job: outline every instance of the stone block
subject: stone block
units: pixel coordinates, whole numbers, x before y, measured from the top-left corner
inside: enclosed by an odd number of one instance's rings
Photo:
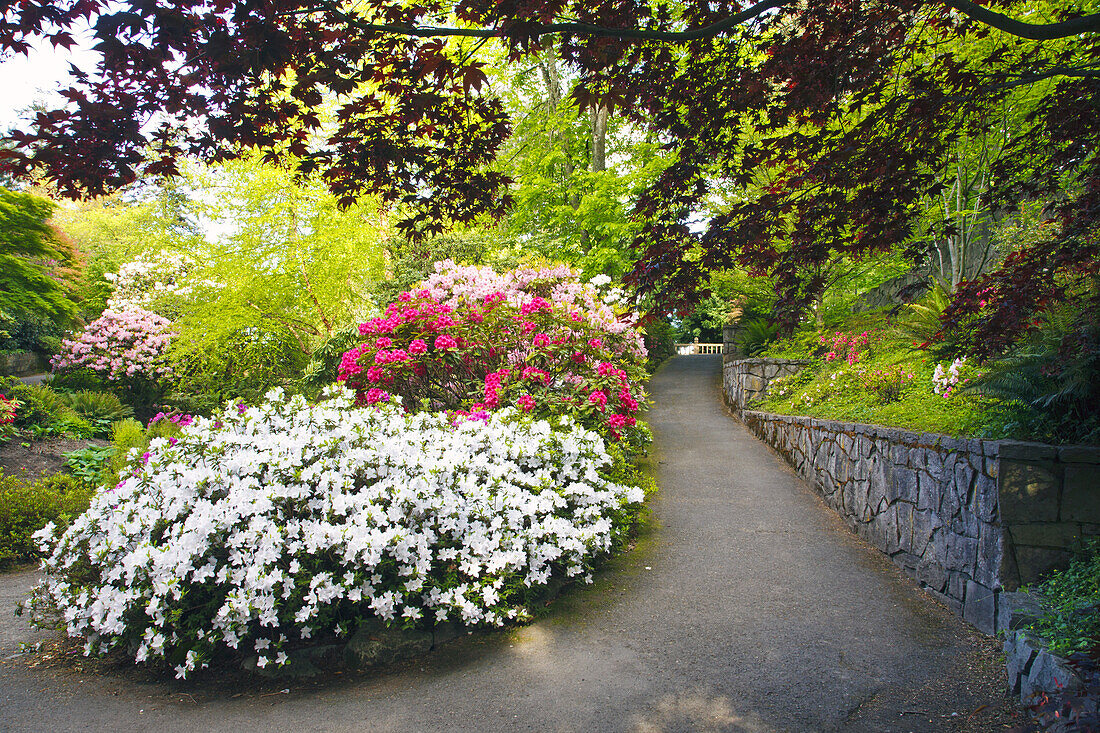
[[[395,662],[421,655],[429,651],[433,645],[433,633],[425,631],[405,631],[400,629],[380,627],[375,624],[364,624],[349,640],[344,649],[344,659],[346,664],[353,669],[368,669],[391,664]]]
[[[949,534],[947,544],[947,557],[942,561],[946,569],[965,573],[972,577],[975,573],[978,550],[978,540],[976,539],[954,534]]]
[[[1043,693],[1065,693],[1076,694],[1082,691],[1084,686],[1081,680],[1072,670],[1064,660],[1052,654],[1047,649],[1041,649],[1035,657],[1025,678],[1021,680],[1021,699],[1026,700],[1035,695]]]
[[[962,602],[943,593],[934,590],[929,587],[925,589],[930,595],[943,604],[954,613],[958,615],[962,615],[963,606]]]
[[[1023,585],[1033,584],[1042,580],[1051,570],[1066,568],[1072,555],[1069,551],[1042,547],[1014,546],[1018,584]],[[1006,588],[1010,587],[1005,583]]]
[[[926,552],[934,532],[937,527],[937,516],[932,512],[918,510],[912,514],[912,525],[910,551],[919,556],[923,556]]]
[[[1059,460],[1065,463],[1089,463],[1094,464],[1096,471],[1100,471],[1100,448],[1092,446],[1082,446],[1063,446],[1058,449],[1058,454]]]
[[[997,632],[1004,632],[1015,631],[1035,620],[1042,617],[1044,613],[1040,598],[1034,594],[1023,592],[1002,592],[999,597],[998,604]],[[1014,638],[1016,634],[1006,634],[1006,640],[1010,637]]]
[[[953,572],[949,569],[948,572],[948,581],[946,593],[950,597],[959,601],[960,603],[964,601],[968,579],[963,573]]]
[[[912,551],[913,541],[913,531],[915,510],[912,504],[904,503],[897,503],[893,509],[892,525],[894,532],[888,533],[887,554],[893,554],[899,550]]]
[[[1004,554],[1001,528],[990,525],[983,525],[980,531],[977,564],[974,579],[982,584],[995,589],[1001,587],[1000,570]]]
[[[1057,521],[1059,512],[1059,481],[1050,464],[1036,464],[1010,460],[1006,460],[1002,457],[1000,464],[999,491],[1001,521],[1008,523],[1023,521]]]
[[[1016,546],[1028,546],[1070,549],[1078,546],[1081,542],[1082,536],[1079,525],[1075,523],[1045,523],[1041,524],[1013,524],[1008,527],[1013,541]]]
[[[1100,465],[1081,463],[1076,463],[1065,466],[1061,514],[1063,521],[1076,521],[1100,524]]]
[[[995,522],[999,519],[998,490],[996,480],[982,474],[976,474],[974,489],[974,503],[975,509],[980,519],[985,522]]]
[[[993,635],[996,631],[997,592],[971,580],[966,583],[963,618],[985,634]]]
[[[1000,441],[999,456],[1002,460],[1011,459],[1028,462],[1053,460],[1057,454],[1057,447],[1046,444],[1030,442],[1012,441]]]
[[[1013,632],[1006,635],[1004,650],[1006,658],[1006,669],[1010,686],[1014,695],[1020,695],[1022,682],[1027,676],[1038,654],[1039,644],[1028,634],[1021,632]]]
[[[917,570],[916,578],[923,585],[929,589],[941,594],[947,589],[948,574],[941,564],[931,559],[926,557],[925,560]]]
[[[936,479],[943,479],[945,463],[943,455],[938,451],[931,449],[923,450],[924,456],[923,470],[930,476]]]
[[[942,515],[946,518],[953,518],[959,515],[965,505],[965,497],[960,497],[956,491],[956,487],[949,483],[933,484],[940,490],[941,494],[940,505],[939,509]]]
[[[917,509],[921,511],[939,512],[942,505],[942,499],[943,489],[942,485],[937,484],[929,481],[920,483],[917,505]]]
[[[998,574],[1002,589],[1009,591],[1016,591],[1022,584],[1020,580],[1018,566],[1015,557],[1015,549],[1012,544],[1008,530],[1002,529],[1002,557],[1000,569]]]
[[[888,503],[892,504],[898,501],[916,503],[919,496],[917,474],[913,469],[895,467],[893,473],[892,480],[886,484],[885,496]]]

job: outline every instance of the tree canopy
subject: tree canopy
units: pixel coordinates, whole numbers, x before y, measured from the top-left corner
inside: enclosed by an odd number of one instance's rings
[[[37,112],[32,130],[12,133],[14,148],[0,150],[6,172],[48,176],[65,195],[103,194],[146,175],[177,174],[182,157],[221,161],[256,147],[307,175],[319,174],[345,205],[374,192],[398,208],[397,227],[412,238],[509,209],[508,175],[493,164],[516,124],[490,89],[478,43],[497,38],[511,63],[552,48],[574,77],[572,104],[615,114],[647,131],[673,161],[636,197],[633,282],[668,306],[696,297],[711,271],[736,263],[774,276],[779,292],[778,313],[792,324],[820,293],[836,255],[857,258],[904,247],[921,257],[929,248],[919,237],[927,197],[942,193],[948,165],[1003,122],[1007,105],[1022,109],[986,164],[981,194],[988,207],[1008,210],[1029,197],[1049,201],[1050,235],[1013,253],[999,270],[971,281],[961,277],[951,316],[972,326],[974,350],[995,351],[1028,327],[1035,311],[1057,298],[1075,297],[1088,312],[1099,313],[1097,218],[1100,199],[1100,19],[1095,0],[1055,4],[1009,1],[983,6],[963,0],[866,0],[667,3],[642,0],[511,2],[367,0],[363,2],[131,2],[31,0],[8,9],[0,26],[0,50],[20,52],[37,36],[70,46],[81,23],[90,23],[103,62],[66,92],[65,108]],[[943,238],[957,233],[958,212],[932,225]],[[1039,90],[1024,101],[1019,90]]]

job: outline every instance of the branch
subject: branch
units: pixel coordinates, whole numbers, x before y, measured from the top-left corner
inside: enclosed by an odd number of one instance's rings
[[[792,4],[798,0],[762,0],[748,8],[730,17],[703,27],[679,32],[631,28],[614,28],[577,22],[569,22],[527,26],[524,30],[536,37],[558,33],[565,35],[674,42],[686,42],[717,36],[770,10]],[[1025,23],[967,0],[938,0],[944,4],[979,22],[1018,37],[1034,40],[1051,40],[1100,31],[1100,14],[1093,14],[1056,23],[1044,24]],[[326,3],[320,7],[309,8],[292,13],[297,14],[326,10],[338,13],[349,23],[364,31],[419,37],[442,37],[453,36],[483,38],[507,37],[508,33],[500,28],[421,27],[407,25],[366,23],[339,11],[333,4]]]
[[[1093,14],[1057,23],[1047,24],[1035,24],[1022,22],[1000,13],[995,12],[968,0],[941,0],[948,6],[979,22],[1018,37],[1034,40],[1054,40],[1091,32],[1100,31],[1100,14]]]
[[[536,37],[559,33],[564,35],[678,42],[684,42],[717,36],[770,10],[791,4],[796,0],[762,0],[747,9],[725,19],[706,26],[686,31],[672,32],[633,28],[613,28],[577,22],[554,23],[529,27],[529,32]],[[342,13],[344,19],[360,30],[420,37],[433,37],[454,36],[484,38],[507,37],[507,32],[498,28],[421,27],[404,25],[364,23]],[[301,12],[313,12],[319,8],[312,8]]]

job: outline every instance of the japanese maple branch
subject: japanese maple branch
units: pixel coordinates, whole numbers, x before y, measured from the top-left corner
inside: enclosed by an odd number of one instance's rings
[[[717,36],[770,10],[792,4],[795,0],[763,0],[736,14],[703,27],[685,31],[663,31],[635,28],[613,28],[577,22],[553,23],[524,28],[535,36],[559,33],[567,35],[676,42],[684,42]],[[1082,34],[1100,31],[1100,14],[1093,14],[1056,23],[1036,24],[1020,21],[967,0],[940,0],[946,5],[979,22],[1018,37],[1034,40],[1054,40]],[[407,25],[366,23],[346,14],[342,14],[345,20],[360,30],[420,37],[461,36],[482,38],[505,37],[509,32],[500,28],[421,27]],[[329,11],[338,11],[335,6],[321,6]],[[323,9],[317,7],[298,12],[311,12]]]

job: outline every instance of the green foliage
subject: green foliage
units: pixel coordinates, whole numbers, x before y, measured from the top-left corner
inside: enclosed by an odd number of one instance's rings
[[[16,418],[15,425],[22,428],[33,426],[49,426],[60,422],[64,417],[72,412],[61,395],[44,385],[18,384],[11,390],[11,396],[20,401],[22,405]]]
[[[399,294],[409,290],[434,272],[434,265],[437,261],[452,260],[458,264],[471,265],[484,265],[490,251],[508,247],[508,243],[488,232],[469,231],[431,238],[420,241],[396,240],[390,241],[386,278],[375,286],[377,302],[384,304],[394,302]]]
[[[63,396],[64,401],[79,415],[92,424],[97,427],[97,434],[106,433],[114,422],[131,416],[135,413],[130,406],[123,404],[117,395],[111,393],[87,390],[81,390]]]
[[[290,387],[297,380],[308,358],[291,330],[276,325],[266,329],[257,326],[232,329],[232,323],[212,323],[201,333],[199,323],[189,323],[184,330],[195,335],[190,339],[178,338],[170,349],[170,358],[175,375],[171,399],[181,394],[191,397],[190,405],[200,411],[209,412],[231,399],[242,399],[247,402],[254,402],[275,386]]]
[[[921,300],[907,305],[901,312],[895,323],[896,328],[916,345],[921,346],[931,344],[942,327],[941,317],[950,302],[951,296],[938,280]]]
[[[54,374],[50,380],[50,387],[56,391],[62,392],[91,391],[102,392],[104,385],[104,380],[91,368],[85,367],[77,369]]]
[[[22,403],[15,420],[15,426],[36,436],[63,434],[78,438],[91,438],[101,429],[98,425],[84,418],[70,407],[65,396],[56,392],[46,385],[30,385],[21,383],[11,388],[11,396]]]
[[[58,323],[67,323],[73,319],[76,309],[62,284],[52,276],[57,266],[67,264],[72,258],[72,252],[66,250],[58,235],[47,222],[55,206],[46,199],[27,193],[19,193],[0,188],[0,308],[21,319],[36,314]]]
[[[96,486],[104,482],[104,476],[117,450],[112,446],[100,447],[89,446],[85,448],[63,453],[69,472],[85,483]]]
[[[313,351],[303,371],[301,384],[306,393],[314,394],[325,386],[336,382],[340,363],[343,354],[359,344],[362,339],[357,325],[348,327],[334,333],[320,346]]]
[[[1072,560],[1066,570],[1053,572],[1047,579],[1031,590],[1040,596],[1045,613],[1042,617],[1030,625],[1047,643],[1051,651],[1062,656],[1088,651],[1100,644],[1100,541],[1093,540],[1086,550]]]
[[[644,343],[648,353],[647,362],[647,369],[652,373],[661,363],[675,355],[675,331],[667,319],[654,317],[645,322],[643,329]]]
[[[1100,324],[1087,324],[1078,331],[1073,314],[1050,313],[1043,327],[1017,346],[1004,358],[992,363],[984,376],[973,381],[970,389],[1002,399],[1012,405],[1009,429],[1018,436],[1056,443],[1100,443]],[[1074,343],[1066,343],[1068,334]]]
[[[74,518],[87,509],[93,492],[92,487],[75,477],[61,474],[42,479],[28,484],[16,478],[0,474],[0,566],[8,563],[33,560],[38,554],[32,535],[51,521],[64,528]]]
[[[872,348],[864,352],[853,365],[841,358],[828,361],[817,355],[808,340],[806,352],[785,355],[812,359],[811,363],[796,375],[776,380],[770,385],[768,398],[760,405],[760,409],[783,414],[797,414],[828,419],[894,426],[917,431],[941,433],[961,437],[1005,438],[1010,436],[1006,422],[1009,408],[1003,401],[973,393],[954,393],[948,398],[935,393],[933,378],[935,363],[925,352],[913,351],[902,337],[888,331],[875,333]],[[866,318],[862,316],[851,320],[852,331],[866,326]]]
[[[765,318],[755,318],[742,323],[742,328],[739,338],[738,345],[742,353],[748,356],[754,356],[765,350],[778,333],[778,325]]]
[[[0,348],[12,337],[12,330],[14,330],[17,324],[16,319],[6,311],[0,308]]]
[[[145,453],[152,438],[138,420],[130,419],[124,419],[112,425],[111,434],[113,452],[103,472],[104,483],[110,485],[116,482],[121,472],[125,470],[130,471],[134,466],[130,457],[132,451],[136,451],[136,455],[140,456]],[[173,425],[167,421],[159,421],[154,427],[164,424]]]
[[[52,355],[57,353],[60,347],[64,331],[59,325],[52,320],[37,313],[29,312],[17,315],[9,329],[9,337],[5,345],[16,350],[31,351],[39,354]]]

